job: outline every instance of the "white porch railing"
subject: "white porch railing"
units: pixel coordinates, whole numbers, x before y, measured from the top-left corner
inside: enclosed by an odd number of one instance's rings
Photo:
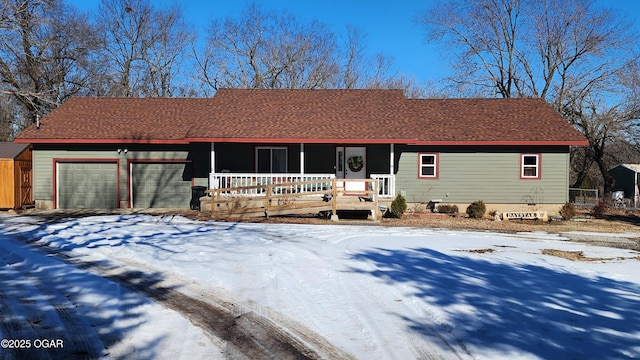
[[[335,174],[295,174],[283,173],[279,174],[267,173],[210,173],[209,188],[214,189],[243,187],[247,187],[259,185],[275,185],[281,183],[299,182],[308,181],[318,181],[314,183],[296,186],[294,190],[287,186],[277,187],[273,188],[279,193],[299,193],[319,191],[328,189],[331,185],[331,181],[322,181],[335,178]],[[391,197],[395,196],[395,176],[386,174],[372,174],[371,178],[379,180],[379,197]],[[239,196],[245,196],[260,195],[263,189],[255,188],[235,191],[232,195]]]
[[[210,173],[210,177],[209,181],[210,189],[245,187],[260,185],[276,185],[280,183],[284,183],[308,181],[318,181],[310,184],[299,185],[292,189],[290,186],[274,187],[274,191],[281,193],[291,193],[289,192],[301,193],[325,190],[331,187],[331,181],[322,181],[335,178],[335,174],[295,174],[281,173],[277,174],[271,173]],[[259,188],[236,190],[233,195],[240,196],[245,196],[260,195],[263,189]]]
[[[371,174],[371,178],[379,180],[379,190],[380,188],[379,195],[381,197],[393,197],[396,195],[395,186],[395,175],[387,174]]]

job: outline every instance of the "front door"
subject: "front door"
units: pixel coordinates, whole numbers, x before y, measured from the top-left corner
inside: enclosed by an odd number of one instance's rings
[[[345,147],[344,164],[343,168],[344,170],[344,179],[366,179],[366,147]],[[366,187],[364,181],[360,182],[345,182],[345,191],[364,191]]]

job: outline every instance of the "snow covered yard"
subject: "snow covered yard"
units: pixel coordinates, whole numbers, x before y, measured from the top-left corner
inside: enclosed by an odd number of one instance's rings
[[[640,358],[640,252],[570,242],[559,236],[540,233],[510,234],[371,226],[267,224],[198,222],[178,217],[139,215],[114,215],[46,221],[32,217],[0,216],[0,318],[0,338],[9,339],[0,350],[0,359],[39,356],[57,358],[200,358],[251,357],[235,334],[243,334],[261,341],[270,337],[299,348],[306,357],[373,359],[538,359],[605,359]],[[573,261],[551,255],[549,250],[578,251],[595,261]],[[233,325],[221,326],[215,320],[229,313]],[[272,332],[278,336],[264,336],[263,332]]]

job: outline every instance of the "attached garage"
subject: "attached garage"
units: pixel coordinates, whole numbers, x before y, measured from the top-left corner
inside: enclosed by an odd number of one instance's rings
[[[169,162],[157,161],[139,162],[130,162],[131,203],[131,207],[138,208],[189,208],[191,197],[191,189],[193,176],[192,163],[187,161],[173,161]]]
[[[119,203],[118,198],[119,189],[118,186],[118,161],[106,162],[80,162],[66,161],[64,162],[57,162],[57,208],[68,209],[78,208],[97,209],[106,209],[117,208]]]

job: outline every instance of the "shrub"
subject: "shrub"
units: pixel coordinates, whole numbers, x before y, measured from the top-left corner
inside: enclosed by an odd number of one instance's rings
[[[576,209],[574,204],[570,202],[566,202],[562,207],[559,212],[559,213],[564,220],[569,220],[575,216],[577,215]]]
[[[414,203],[413,202],[411,211],[414,213],[424,213],[426,210],[426,206],[425,208],[424,204],[418,203]]]
[[[600,201],[591,211],[591,215],[598,219],[601,219],[605,217],[605,215],[607,208],[606,204],[604,201]]]
[[[442,204],[437,207],[437,211],[438,213],[451,214],[457,214],[459,211],[458,206],[454,204],[455,205],[446,204]]]
[[[486,207],[483,201],[479,200],[472,203],[467,207],[466,212],[469,216],[469,217],[478,219],[483,217],[486,211]]]
[[[401,194],[397,194],[397,195],[392,202],[390,206],[390,211],[395,217],[400,218],[402,217],[404,213],[407,209],[407,205],[406,200]]]

